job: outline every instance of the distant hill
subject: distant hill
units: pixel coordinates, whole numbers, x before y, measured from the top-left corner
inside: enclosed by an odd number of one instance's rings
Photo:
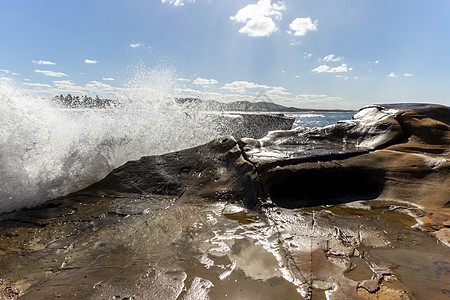
[[[200,110],[207,110],[230,111],[238,111],[265,112],[331,112],[356,112],[353,110],[331,109],[314,109],[290,107],[285,106],[277,104],[270,102],[258,102],[240,101],[225,103],[213,100],[202,100],[198,98],[175,98],[176,103],[182,104],[190,107],[194,107]]]
[[[273,103],[274,102],[260,102],[238,101],[227,103],[211,100],[202,100],[198,98],[175,98],[175,103],[194,109],[204,111],[225,111],[248,112],[356,112],[353,110],[331,109],[315,109],[303,108],[289,107]],[[67,96],[60,95],[51,99],[58,105],[69,108],[112,108],[120,106],[120,102],[116,100],[105,99],[101,99],[97,96],[94,98],[86,96],[71,96],[69,93]]]

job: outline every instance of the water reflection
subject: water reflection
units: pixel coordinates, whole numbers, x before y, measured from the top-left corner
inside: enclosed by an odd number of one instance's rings
[[[149,196],[144,200],[131,198],[103,199],[89,202],[67,201],[72,210],[64,210],[50,218],[52,209],[23,211],[12,218],[1,222],[0,259],[0,275],[3,292],[8,286],[23,294],[23,299],[81,297],[87,299],[150,299],[275,299],[279,297],[285,299],[335,299],[370,298],[375,292],[379,297],[394,298],[406,297],[424,299],[431,295],[434,300],[448,296],[447,283],[450,279],[450,251],[425,233],[414,228],[415,220],[406,214],[408,207],[399,208],[398,204],[375,201],[355,202],[340,205],[291,209],[274,207],[252,212],[238,205],[224,204],[188,203],[166,197]],[[31,224],[42,224],[38,228]]]

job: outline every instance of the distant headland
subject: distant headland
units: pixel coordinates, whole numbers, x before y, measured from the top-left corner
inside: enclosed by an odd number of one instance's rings
[[[307,112],[355,112],[355,110],[335,109],[317,109],[305,108],[289,107],[271,102],[263,102],[237,101],[226,103],[214,100],[204,100],[197,98],[175,98],[174,103],[203,111],[225,111],[248,112],[287,112],[291,113],[300,112],[298,113]],[[52,98],[52,101],[58,105],[67,108],[85,108],[108,109],[120,106],[120,102],[118,100],[106,99],[100,99],[99,96],[92,97],[84,95],[85,96],[73,96],[69,94],[65,96],[61,95]]]

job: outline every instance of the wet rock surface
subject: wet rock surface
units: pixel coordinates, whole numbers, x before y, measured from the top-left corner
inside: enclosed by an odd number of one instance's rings
[[[4,299],[12,299],[19,295],[21,299],[202,299],[274,299],[278,297],[286,299],[370,299],[374,294],[391,296],[386,299],[427,299],[444,299],[449,293],[447,285],[450,275],[450,253],[448,248],[435,242],[434,238],[414,227],[416,220],[405,213],[415,208],[376,200],[338,205],[292,209],[272,207],[254,211],[239,205],[222,203],[194,204],[175,198],[159,196],[144,196],[140,198],[65,199],[73,210],[55,214],[56,205],[15,213],[2,222],[0,273],[3,281],[2,290]]]
[[[444,299],[450,296],[449,203],[449,172],[450,116],[448,107],[432,105],[388,105],[363,108],[353,120],[322,128],[273,132],[260,139],[221,138],[199,147],[130,162],[115,170],[103,180],[77,193],[49,201],[40,207],[0,215],[0,299],[185,299],[366,299]]]
[[[284,207],[301,207],[320,204],[331,204],[366,199],[381,199],[407,202],[417,204],[431,213],[422,222],[429,223],[426,227],[439,227],[443,230],[438,234],[447,244],[450,239],[446,226],[441,223],[448,219],[450,195],[450,128],[448,124],[450,119],[450,109],[444,106],[423,104],[372,106],[361,110],[352,120],[321,128],[271,132],[263,139],[242,139],[240,143],[247,157],[255,166],[265,189],[275,203]],[[332,137],[321,139],[330,133]]]
[[[137,161],[132,161],[116,169],[101,181],[73,195],[93,195],[100,196],[104,195],[135,194],[146,193],[150,194],[167,195],[186,198],[199,202],[206,201],[235,201],[239,199],[249,207],[255,207],[260,203],[260,199],[263,195],[257,172],[251,163],[245,159],[235,139],[229,135],[212,141],[207,144],[193,148],[163,155],[144,157]]]

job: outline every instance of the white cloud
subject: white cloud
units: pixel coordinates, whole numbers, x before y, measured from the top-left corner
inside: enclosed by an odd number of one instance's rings
[[[341,61],[342,59],[342,57],[335,57],[334,54],[331,54],[326,56],[321,60],[328,62],[334,62]]]
[[[244,93],[247,92],[247,89],[253,89],[257,88],[264,89],[269,89],[273,87],[271,87],[266,85],[262,85],[251,82],[245,81],[233,81],[235,82],[225,84],[224,86],[219,89],[227,90],[240,93]]]
[[[239,33],[246,34],[253,37],[264,37],[269,36],[274,32],[278,30],[277,26],[276,25],[273,20],[269,17],[262,16],[258,16],[253,18],[248,22],[247,21],[246,25],[239,30]]]
[[[191,80],[190,79],[180,78],[181,77],[177,78],[178,81],[183,82],[190,82]]]
[[[214,85],[218,83],[218,81],[214,79],[208,79],[198,78],[196,79],[195,79],[193,83],[197,85]]]
[[[343,98],[330,96],[323,94],[307,94],[293,95],[284,88],[282,87],[269,86],[246,81],[236,81],[226,84],[220,88],[220,92],[205,92],[200,90],[188,88],[177,88],[176,91],[177,96],[182,97],[200,97],[206,100],[216,100],[224,102],[241,101],[248,101],[252,102],[259,101],[272,101],[272,102],[288,106],[294,106],[304,108],[331,108],[329,109],[338,108],[351,107],[351,104],[343,100]]]
[[[289,26],[289,28],[292,30],[287,33],[291,33],[297,36],[302,36],[306,35],[307,32],[317,30],[318,19],[313,22],[312,22],[311,18],[307,17],[309,18],[297,18],[293,20]]]
[[[18,73],[14,73],[14,71],[12,74],[10,70],[4,69],[0,69],[0,72],[4,72],[6,74],[10,74],[14,76],[18,76],[19,74]]]
[[[286,91],[286,89],[282,87],[273,87],[273,88],[267,91],[266,94],[270,96],[279,95],[290,95],[291,93]]]
[[[176,6],[183,6],[185,2],[186,3],[191,3],[196,1],[194,0],[161,0],[161,1],[163,4],[166,3]]]
[[[99,62],[96,60],[85,59],[84,62],[87,64],[96,64]]]
[[[56,63],[50,61],[42,60],[37,61],[33,60],[31,61],[34,63],[40,65],[56,65]]]
[[[61,72],[57,72],[46,70],[35,70],[36,73],[40,73],[47,76],[54,77],[60,77],[69,76],[66,74]]]
[[[22,80],[26,81],[30,81],[30,79],[26,78]]]
[[[58,93],[62,92],[77,93],[84,93],[86,92],[84,88],[80,86],[76,86],[71,80],[61,80],[59,81],[53,81],[53,83],[56,87],[57,88],[55,92]]]
[[[279,2],[272,4],[270,0],[260,0],[255,4],[250,4],[239,10],[236,15],[229,18],[232,20],[241,23],[247,23],[238,32],[254,37],[262,37],[269,36],[278,30],[274,20],[282,20],[282,15],[281,11],[285,10],[286,6],[283,2]]]
[[[0,82],[4,82],[4,83],[8,82],[12,82],[13,80],[12,78],[6,77],[1,76],[0,78]]]
[[[176,89],[177,95],[181,97],[200,97],[206,100],[216,100],[224,102],[243,101],[248,101],[252,102],[257,101],[273,101],[277,103],[283,104],[287,100],[291,100],[295,98],[291,97],[286,97],[285,95],[290,94],[284,91],[284,88],[280,87],[279,89],[274,88],[273,90],[265,91],[253,91],[250,93],[241,94],[221,92],[208,92],[186,88],[184,89]]]
[[[306,59],[309,58],[310,58],[314,55],[311,53],[305,52],[304,54],[304,58]]]
[[[44,88],[51,88],[52,86],[48,84],[36,83],[31,83],[25,82],[27,83],[21,83],[24,85],[32,87],[42,88],[46,87]]]
[[[142,45],[139,43],[135,43],[137,44],[130,44],[129,46],[133,48],[139,47]]]
[[[340,73],[347,72],[352,70],[352,68],[348,68],[346,64],[343,64],[337,67],[332,67],[325,65],[321,65],[312,70],[312,72],[323,73]]]
[[[108,90],[113,89],[112,86],[109,85],[98,81],[91,81],[91,83],[85,85],[86,88],[91,89],[104,89]]]
[[[326,65],[321,65],[312,70],[314,72],[320,73],[324,72],[328,72],[330,69],[330,67]]]
[[[388,74],[388,77],[393,78],[395,78],[399,76],[394,72],[392,72]]]
[[[264,16],[269,17],[274,16],[277,20],[281,20],[282,15],[281,11],[286,9],[285,5],[281,2],[276,3],[271,5],[271,0],[260,0],[255,4],[250,4],[239,10],[235,16],[230,17],[231,20],[238,22],[247,22],[255,17],[260,16]]]
[[[62,87],[63,86],[65,87],[70,86],[74,86],[73,82],[70,80],[61,80],[59,81],[53,81],[54,85],[58,87]]]
[[[284,87],[280,87],[264,85],[246,81],[233,81],[235,82],[225,84],[224,86],[219,89],[223,90],[227,90],[231,92],[236,93],[245,94],[251,92],[248,90],[261,89],[265,90],[267,91],[263,93],[267,95],[268,96],[276,96],[289,95],[292,93],[287,92],[285,88]]]
[[[378,64],[381,62],[378,60],[374,60],[376,61],[369,61],[369,64]]]
[[[334,73],[338,73],[351,71],[352,69],[353,68],[348,68],[346,64],[342,64],[341,66],[335,67],[330,69],[329,72]]]
[[[396,72],[392,72],[388,74],[388,77],[392,78],[396,78],[400,76],[403,76],[395,73]],[[412,77],[415,75],[411,73],[406,73],[402,75],[405,77]]]
[[[300,107],[321,108],[327,108],[325,107],[335,108],[341,106],[343,100],[341,97],[337,97],[329,96],[325,94],[300,94],[295,97],[296,102],[296,106]]]
[[[103,77],[102,80],[107,81],[113,81],[116,79],[109,77],[107,78]]]

